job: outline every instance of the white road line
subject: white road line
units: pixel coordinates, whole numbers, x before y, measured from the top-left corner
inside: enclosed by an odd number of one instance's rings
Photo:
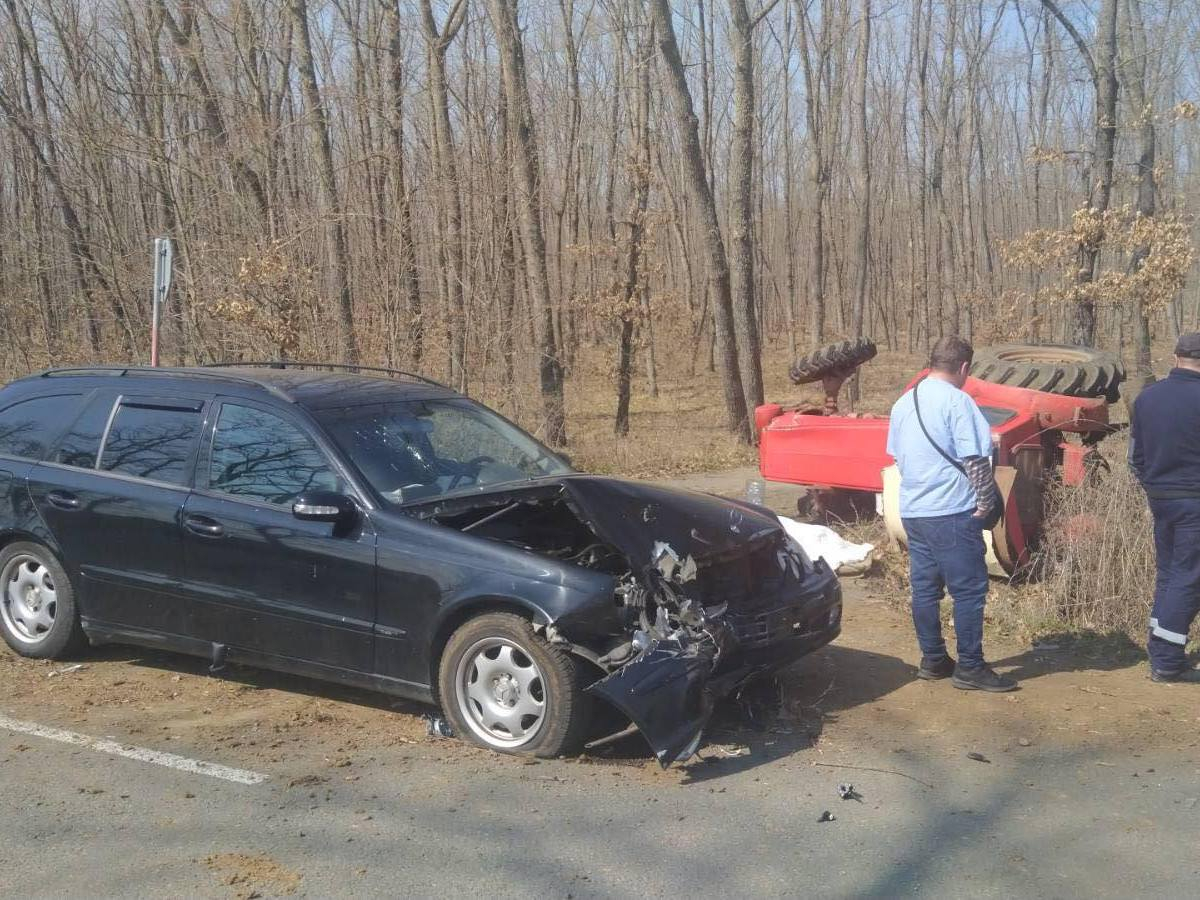
[[[105,753],[154,764],[190,773],[209,776],[244,785],[254,785],[266,781],[269,776],[251,771],[229,767],[158,751],[126,745],[107,739],[103,739],[33,723],[13,719],[0,713],[0,727],[11,731],[82,747]]]

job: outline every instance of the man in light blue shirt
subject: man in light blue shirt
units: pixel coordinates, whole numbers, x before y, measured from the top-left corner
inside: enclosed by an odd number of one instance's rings
[[[989,586],[983,532],[998,503],[990,463],[992,447],[990,427],[972,398],[962,391],[973,356],[972,346],[957,336],[940,339],[931,352],[930,374],[893,405],[887,442],[887,452],[895,458],[901,477],[899,512],[908,538],[914,626],[923,657],[917,674],[924,679],[952,678],[952,684],[963,690],[1012,691],[1017,683],[997,673],[985,663],[982,648],[983,612]],[[959,658],[957,663],[948,655],[940,624],[940,603],[947,587],[954,601],[953,611]]]

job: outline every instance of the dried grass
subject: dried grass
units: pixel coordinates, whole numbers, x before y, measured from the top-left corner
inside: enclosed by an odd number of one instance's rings
[[[1123,460],[1125,447],[1114,440],[1105,445],[1106,456],[1114,460],[1111,470],[1082,487],[1060,487],[1051,498],[1053,510],[1046,527],[1046,540],[1035,562],[1037,581],[1014,594],[1012,611],[1022,631],[1033,636],[1050,631],[1093,631],[1103,634],[1122,633],[1137,641],[1143,640],[1153,599],[1155,572],[1153,525],[1144,493]]]

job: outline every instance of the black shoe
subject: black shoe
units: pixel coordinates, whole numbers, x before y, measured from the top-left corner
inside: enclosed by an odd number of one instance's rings
[[[952,679],[954,687],[965,690],[981,690],[989,692],[1008,692],[1017,688],[1017,683],[1010,678],[998,674],[986,664],[974,669],[967,669],[960,665],[955,668]]]
[[[939,658],[922,657],[918,671],[918,678],[925,680],[940,680],[952,676],[956,668],[956,661],[947,654]]]
[[[1151,668],[1150,677],[1151,681],[1158,683],[1200,683],[1200,671],[1195,668],[1186,668],[1178,672],[1171,673],[1163,672]]]

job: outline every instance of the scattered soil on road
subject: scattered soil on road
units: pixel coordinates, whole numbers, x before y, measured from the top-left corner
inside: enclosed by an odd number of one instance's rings
[[[975,750],[994,760],[1008,754],[1092,749],[1115,758],[1149,749],[1196,747],[1200,741],[1200,709],[1193,686],[1151,684],[1141,649],[1124,639],[1071,636],[1051,637],[1032,645],[989,632],[986,647],[990,661],[1020,681],[1021,691],[997,696],[954,690],[949,683],[916,680],[917,652],[911,624],[895,586],[883,577],[844,580],[847,603],[841,638],[782,673],[778,681],[724,701],[711,724],[701,756],[710,759],[662,772],[638,737],[579,758],[580,776],[609,771],[665,784],[703,777],[705,769],[749,766],[768,758],[789,757],[800,765],[852,754],[861,747],[956,757]],[[0,649],[0,681],[6,688],[1,711],[11,716],[222,762],[253,767],[277,775],[294,791],[357,779],[356,768],[376,759],[402,769],[408,759],[431,759],[538,779],[537,770],[521,768],[532,761],[495,756],[460,741],[429,737],[421,705],[376,694],[235,666],[213,677],[202,660],[133,648],[103,647],[69,663],[26,660]],[[736,494],[752,470],[696,477],[699,488]],[[998,610],[1005,597],[995,591],[988,608]],[[778,495],[777,504],[795,503],[793,497]]]
[[[1067,638],[1033,647],[991,638],[987,651],[1000,670],[1012,672],[1021,681],[1021,691],[999,696],[954,690],[948,682],[926,682],[915,679],[916,650],[910,621],[892,605],[881,580],[846,580],[847,605],[842,638],[784,672],[778,681],[722,703],[699,754],[708,760],[662,772],[637,737],[578,760],[582,770],[606,769],[661,783],[697,778],[705,767],[741,767],[766,758],[790,757],[800,764],[851,756],[858,747],[953,756],[976,750],[993,759],[1006,753],[1053,752],[1088,748],[1120,756],[1160,747],[1195,747],[1200,741],[1200,708],[1191,697],[1192,686],[1151,684],[1138,648],[1107,642]],[[3,711],[13,716],[99,735],[116,735],[132,743],[279,773],[295,791],[356,778],[356,767],[385,755],[396,767],[414,757],[500,770],[523,765],[523,760],[498,758],[459,741],[428,736],[422,705],[252,669],[234,668],[212,677],[201,660],[123,648],[98,648],[83,658],[84,667],[56,676],[66,665],[28,660],[0,651],[0,678],[7,687]]]
[[[252,855],[238,852],[211,855],[204,860],[205,865],[219,874],[222,884],[236,889],[236,896],[242,900],[260,897],[265,893],[276,895],[289,895],[295,893],[301,882],[300,875],[284,867],[270,857],[263,854]]]

